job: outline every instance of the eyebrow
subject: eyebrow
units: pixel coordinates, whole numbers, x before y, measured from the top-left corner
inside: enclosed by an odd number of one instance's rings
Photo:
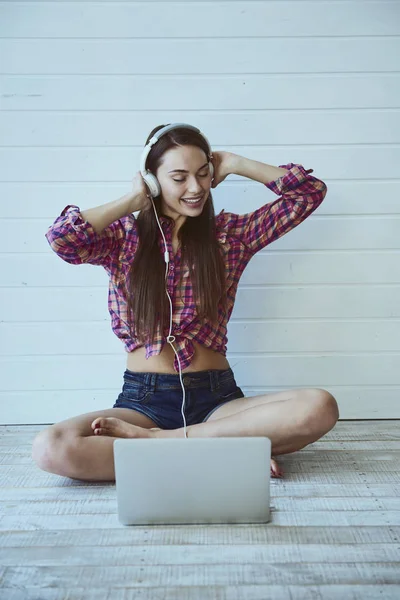
[[[189,171],[184,170],[180,169],[176,169],[168,172],[169,173],[177,172],[184,173],[188,173]],[[208,162],[203,165],[203,166],[198,169],[198,171],[202,170],[204,167],[208,166]]]

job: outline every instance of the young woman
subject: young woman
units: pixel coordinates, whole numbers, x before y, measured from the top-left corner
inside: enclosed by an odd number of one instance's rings
[[[76,206],[67,206],[45,234],[53,250],[64,260],[72,264],[88,263],[103,266],[109,275],[109,308],[113,330],[126,346],[127,362],[122,390],[113,408],[84,414],[53,425],[38,434],[33,443],[33,458],[43,470],[82,480],[114,480],[113,443],[117,437],[184,437],[239,436],[266,436],[271,438],[273,455],[294,452],[317,440],[333,428],[339,416],[337,403],[331,394],[321,389],[298,389],[246,398],[238,386],[226,357],[226,326],[232,312],[239,279],[253,255],[306,219],[324,199],[327,189],[324,182],[315,178],[301,165],[292,163],[275,167],[224,151],[212,153],[208,142],[198,129],[180,124],[161,134],[147,156],[146,168],[156,179],[159,191],[150,193],[140,171],[135,175],[132,192],[108,204],[82,211]],[[253,212],[240,215],[223,211],[215,216],[211,192],[230,174],[237,174],[264,184],[280,197]],[[169,265],[164,264],[164,243],[155,212],[163,231],[169,254]],[[271,461],[271,476],[282,476],[275,459]],[[164,127],[160,125],[151,132],[146,144]],[[184,410],[180,371],[185,391]],[[184,416],[188,427],[183,430]]]

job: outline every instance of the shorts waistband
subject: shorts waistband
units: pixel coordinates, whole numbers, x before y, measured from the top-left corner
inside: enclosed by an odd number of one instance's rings
[[[179,374],[143,372],[136,372],[126,369],[124,373],[124,380],[131,383],[139,385],[144,385],[149,390],[155,391],[158,389],[182,389]],[[210,370],[198,371],[186,373],[182,373],[182,380],[185,387],[198,388],[207,388],[213,390],[218,389],[222,384],[234,379],[233,370],[231,368],[224,370]]]

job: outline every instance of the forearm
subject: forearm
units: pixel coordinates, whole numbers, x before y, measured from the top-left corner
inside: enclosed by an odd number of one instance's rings
[[[97,207],[81,211],[81,215],[84,220],[89,222],[97,233],[99,234],[112,223],[134,211],[133,200],[132,194],[128,193],[118,199]]]
[[[283,176],[289,170],[270,165],[243,157],[239,155],[232,154],[230,160],[231,164],[230,171],[231,173],[246,177],[264,184],[269,183]]]

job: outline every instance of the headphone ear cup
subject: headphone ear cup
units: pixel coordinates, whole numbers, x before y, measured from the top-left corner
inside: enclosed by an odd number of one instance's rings
[[[150,193],[153,198],[159,196],[161,193],[161,188],[159,183],[157,179],[152,173],[148,172],[142,176],[149,189]]]

